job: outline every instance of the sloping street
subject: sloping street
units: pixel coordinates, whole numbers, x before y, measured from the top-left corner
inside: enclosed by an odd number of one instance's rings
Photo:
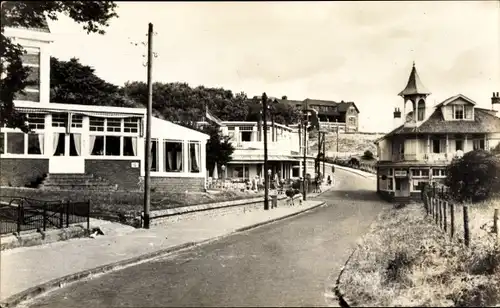
[[[293,218],[274,223],[229,237],[219,241],[187,251],[163,257],[151,262],[142,264],[80,282],[58,290],[27,304],[31,307],[98,307],[121,306],[293,306],[324,306],[335,303],[331,291],[339,272],[359,237],[363,235],[382,208],[387,205],[376,197],[373,176],[365,177],[337,169],[337,182],[335,188],[318,198],[327,201],[327,205]]]

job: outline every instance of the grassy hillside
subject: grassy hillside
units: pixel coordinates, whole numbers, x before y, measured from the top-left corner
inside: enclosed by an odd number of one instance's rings
[[[376,146],[374,143],[375,140],[383,136],[383,134],[359,133],[349,133],[347,134],[339,134],[339,138],[338,142],[339,146],[339,152],[350,153],[355,153],[359,155],[363,155],[364,151],[369,150],[376,156],[377,150]],[[326,152],[336,152],[337,150],[337,134],[332,132],[326,133]],[[317,136],[317,132],[311,132],[310,137],[309,148],[312,153],[317,153],[318,141]]]

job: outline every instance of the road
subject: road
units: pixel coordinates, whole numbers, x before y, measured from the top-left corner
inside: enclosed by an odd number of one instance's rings
[[[130,307],[205,306],[325,306],[336,302],[324,294],[330,294],[340,270],[359,238],[363,235],[382,208],[387,205],[375,195],[375,180],[337,169],[337,182],[335,190],[325,193],[317,198],[327,201],[328,205],[298,216],[231,236],[219,241],[101,276],[88,281],[79,282],[45,295],[30,303],[29,307],[95,307],[126,306]]]

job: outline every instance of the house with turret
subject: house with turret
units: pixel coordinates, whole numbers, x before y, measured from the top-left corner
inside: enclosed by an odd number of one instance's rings
[[[474,100],[462,94],[457,94],[448,98],[434,106],[429,105],[428,98],[432,93],[423,86],[414,63],[406,86],[399,94],[403,100],[402,108],[396,108],[394,112],[395,129],[376,141],[379,160],[377,164],[377,193],[389,201],[406,201],[419,198],[423,183],[438,182],[443,181],[446,176],[446,167],[452,159],[470,151],[479,149],[492,150],[498,147],[500,142],[500,119],[494,109],[479,108]],[[500,103],[498,93],[493,93],[492,105]]]

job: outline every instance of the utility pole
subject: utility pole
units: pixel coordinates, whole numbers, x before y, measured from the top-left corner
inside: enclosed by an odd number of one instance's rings
[[[308,135],[307,128],[307,105],[305,111],[304,109],[303,120],[303,125],[304,131],[303,136],[304,134],[303,157],[303,200],[306,201],[307,190],[306,187],[306,165],[307,159],[306,155],[307,149],[307,133]]]
[[[326,151],[326,145],[325,147],[326,139],[326,132],[323,132],[323,177],[325,177],[325,167]]]
[[[153,30],[153,24],[149,22],[148,29],[148,52],[147,73],[148,95],[147,111],[146,130],[145,164],[144,198],[144,228],[149,230],[150,224],[150,176],[151,154],[151,132],[152,110],[152,72],[153,50],[152,46]]]
[[[321,149],[321,132],[318,127],[318,148],[317,163],[315,167],[317,174],[318,176],[320,172],[320,167]]]
[[[268,140],[268,136],[267,132],[268,128],[267,123],[267,97],[266,93],[263,93],[262,98],[262,109],[263,107],[262,114],[263,120],[264,142],[264,184],[265,188],[264,205],[264,210],[269,210],[269,186],[268,163],[268,143],[267,145]]]
[[[336,147],[337,155],[338,157],[339,149],[339,130],[338,121],[336,118],[336,137],[337,141],[336,142]]]

